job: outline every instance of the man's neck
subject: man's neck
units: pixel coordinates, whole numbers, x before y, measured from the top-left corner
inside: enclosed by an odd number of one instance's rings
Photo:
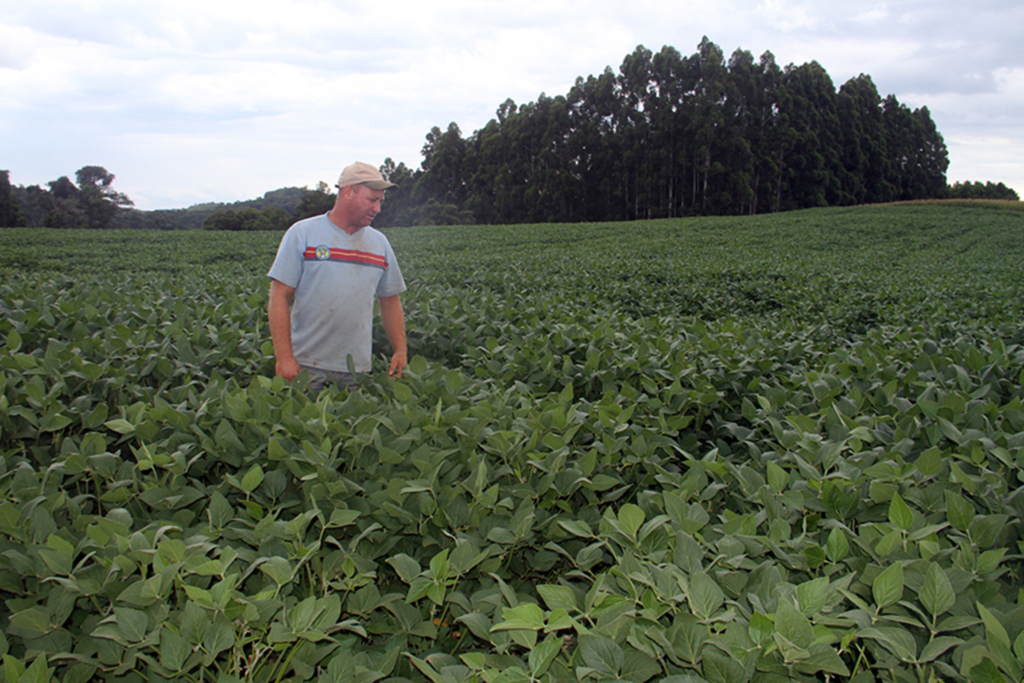
[[[336,227],[350,235],[353,235],[363,228],[363,226],[358,226],[348,225],[343,221],[340,220],[337,216],[333,208],[327,215],[329,221]]]

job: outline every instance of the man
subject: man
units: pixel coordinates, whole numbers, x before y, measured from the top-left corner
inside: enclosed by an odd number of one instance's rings
[[[393,351],[388,374],[401,378],[407,359],[404,317],[399,295],[407,288],[387,237],[369,225],[380,209],[385,190],[396,185],[385,181],[377,169],[360,161],[345,168],[338,181],[339,191],[333,207],[327,214],[302,220],[291,226],[282,238],[274,263],[267,276],[271,279],[268,312],[276,362],[276,374],[290,381],[303,370],[310,372],[310,389],[316,393],[329,381],[351,386],[355,380],[354,374],[371,371],[373,300],[378,300],[384,328]]]

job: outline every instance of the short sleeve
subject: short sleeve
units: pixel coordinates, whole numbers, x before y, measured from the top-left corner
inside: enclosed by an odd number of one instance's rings
[[[377,297],[383,297],[393,296],[403,292],[407,289],[396,257],[389,242],[385,238],[385,256],[387,267],[377,287]]]
[[[299,244],[300,235],[293,225],[282,238],[273,264],[267,276],[293,288],[297,288],[302,275],[303,265],[303,255],[305,248],[305,244]]]

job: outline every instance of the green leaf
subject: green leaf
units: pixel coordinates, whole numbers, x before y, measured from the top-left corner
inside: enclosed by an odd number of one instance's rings
[[[191,652],[191,647],[188,640],[168,628],[162,628],[160,635],[160,658],[162,666],[172,672],[180,672]]]
[[[75,420],[65,415],[57,413],[51,413],[44,419],[42,430],[45,432],[53,432],[60,431],[72,424]]]
[[[450,683],[445,676],[439,672],[427,661],[417,658],[409,653],[408,657],[412,664],[433,683]]]
[[[334,509],[328,522],[325,526],[328,528],[343,527],[353,524],[360,514],[358,510],[346,509]]]
[[[418,576],[410,582],[410,587],[406,597],[406,602],[411,604],[425,597],[429,597],[433,600],[431,596],[437,586],[431,579],[425,576]]]
[[[1005,547],[982,552],[977,561],[977,566],[976,570],[979,575],[987,574],[996,570],[1008,551]]]
[[[233,646],[235,642],[235,635],[234,631],[230,625],[224,622],[218,620],[207,632],[203,640],[202,647],[211,658]]]
[[[485,642],[491,642],[491,621],[484,615],[478,612],[474,612],[460,616],[455,620],[467,627],[473,635]]]
[[[885,535],[875,546],[875,550],[880,556],[885,557],[891,555],[901,548],[904,541],[902,532],[898,530],[893,530]]]
[[[493,626],[490,631],[511,630],[539,630],[544,628],[545,620],[544,613],[536,603],[523,603],[513,608],[502,608],[503,621]]]
[[[595,538],[594,534],[589,525],[584,522],[577,520],[559,520],[559,526],[573,535],[585,538]]]
[[[774,462],[769,461],[766,467],[768,483],[771,490],[778,494],[782,493],[788,487],[789,479],[789,474],[782,468]]]
[[[829,561],[836,563],[840,562],[848,555],[850,547],[845,534],[840,528],[833,528],[828,537],[826,547],[826,555]]]
[[[870,638],[878,641],[901,660],[905,662],[913,662],[916,658],[916,643],[912,634],[904,628],[877,627],[870,627],[859,631],[858,638]]]
[[[898,493],[891,498],[888,514],[888,518],[891,524],[904,531],[908,531],[911,527],[913,523],[913,514],[910,508]]]
[[[123,419],[116,419],[104,423],[104,426],[113,431],[124,436],[125,435],[129,435],[135,432],[135,427],[129,422]]]
[[[264,476],[262,468],[258,465],[254,465],[244,476],[240,482],[243,490],[250,494],[257,489],[263,480]]]
[[[903,566],[897,561],[876,577],[872,585],[872,593],[876,604],[879,609],[894,604],[902,598],[904,585]]]
[[[446,549],[433,556],[430,562],[430,575],[434,582],[444,582],[448,577],[449,573],[448,550]]]
[[[72,572],[74,559],[71,552],[58,551],[48,548],[41,548],[38,552],[40,557],[49,569],[55,574],[63,576],[70,576]]]
[[[221,529],[228,525],[228,523],[234,519],[235,512],[228,500],[221,494],[215,491],[210,497],[210,502],[207,511],[210,523],[214,528]]]
[[[415,559],[403,553],[387,559],[387,563],[391,565],[403,582],[410,584],[421,573],[422,569],[418,562]]]
[[[697,618],[705,621],[710,619],[715,615],[725,599],[725,594],[715,581],[704,571],[690,575],[688,596],[690,604],[690,610]]]
[[[492,527],[487,536],[487,540],[503,545],[514,545],[517,541],[516,535],[506,528],[495,526],[497,527]]]
[[[1006,671],[1017,681],[1021,678],[1021,666],[1016,660],[1012,651],[1009,637],[1005,628],[993,614],[978,601],[976,606],[985,626],[986,640],[992,653],[997,660],[1001,668]]]
[[[187,595],[195,604],[208,609],[218,609],[210,591],[194,586],[186,584],[184,588]]]
[[[19,351],[23,343],[21,335],[15,329],[11,329],[7,336],[5,341],[8,352],[12,354]]]
[[[714,648],[707,648],[702,660],[702,670],[704,679],[709,683],[735,683],[746,679],[747,677],[742,665],[729,655]]]
[[[923,649],[919,658],[920,662],[924,663],[932,661],[951,648],[962,644],[964,641],[960,638],[948,636],[939,636],[930,641]]]
[[[563,609],[569,612],[578,610],[577,602],[575,593],[569,587],[554,585],[539,585],[536,589],[546,605],[550,610]]]
[[[751,640],[759,647],[763,647],[769,643],[774,630],[774,626],[771,620],[766,616],[756,611],[751,617],[748,624],[748,634]]]
[[[395,397],[400,403],[407,403],[411,401],[414,395],[413,390],[401,381],[394,381],[392,385]]]
[[[288,624],[293,633],[297,634],[307,630],[312,625],[317,613],[317,601],[315,596],[311,596],[296,604],[288,613]]]
[[[943,459],[942,450],[936,447],[934,447],[924,452],[915,462],[914,465],[923,476],[933,476],[939,474],[942,470]]]
[[[426,592],[426,596],[437,606],[442,606],[447,592],[446,586],[433,581],[432,580]]]
[[[561,637],[554,636],[538,644],[530,651],[528,659],[531,674],[534,678],[538,678],[546,672],[555,658],[561,650],[563,642]]]
[[[850,675],[849,669],[834,649],[824,643],[814,643],[809,649],[809,656],[796,664],[795,668],[802,673],[813,674],[823,673],[846,677]]]
[[[799,648],[806,649],[814,639],[813,626],[809,620],[786,600],[780,600],[775,619],[775,632]]]
[[[126,641],[133,643],[141,642],[145,637],[149,626],[149,617],[144,611],[127,608],[121,608],[115,607],[114,612],[115,620],[119,631]]]
[[[547,618],[547,623],[544,629],[545,633],[550,633],[558,630],[571,629],[577,628],[577,624],[568,614],[566,610],[562,609],[554,609]]]
[[[28,638],[38,638],[50,632],[54,627],[50,614],[42,606],[35,606],[16,613],[10,617],[10,628],[19,630],[24,633]]]
[[[626,504],[619,510],[618,519],[620,527],[628,536],[635,538],[645,519],[645,514],[638,506],[631,504]]]
[[[599,635],[588,633],[579,637],[579,653],[586,667],[597,673],[599,679],[618,679],[624,663],[624,654],[621,647],[614,641]]]
[[[807,563],[809,569],[815,570],[826,562],[826,551],[814,544],[803,549],[801,553]]]
[[[818,613],[824,608],[829,591],[829,580],[825,576],[820,578],[805,582],[801,584],[797,587],[797,596],[801,611],[805,615],[809,617]]]
[[[18,679],[18,683],[50,683],[53,670],[47,667],[47,659],[45,654],[39,654],[33,662]]]
[[[674,492],[665,491],[662,495],[666,512],[672,520],[678,525],[683,525],[687,518],[689,506],[683,498]]]
[[[947,517],[950,523],[954,528],[964,532],[968,531],[975,518],[976,512],[973,504],[968,501],[954,491],[948,489],[944,492],[947,508]]]
[[[259,566],[260,570],[272,580],[277,586],[282,586],[290,581],[293,575],[293,569],[288,560],[283,557],[275,556],[269,558]]]
[[[934,618],[949,610],[956,602],[956,593],[945,572],[937,563],[933,563],[927,573],[918,595],[922,604]]]
[[[995,663],[990,658],[985,657],[980,663],[970,668],[969,673],[971,683],[1007,683],[1006,679],[1002,674]]]
[[[22,662],[17,658],[8,654],[3,655],[5,673],[8,683],[18,683],[23,675],[25,674],[26,668]]]
[[[1005,527],[1009,516],[1000,514],[991,514],[993,515],[979,516],[974,520],[969,531],[972,541],[981,548],[988,548],[995,544],[999,535]]]

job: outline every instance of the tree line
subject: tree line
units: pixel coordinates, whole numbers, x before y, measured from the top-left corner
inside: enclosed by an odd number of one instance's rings
[[[948,197],[952,199],[985,199],[1019,201],[1019,195],[1012,189],[1008,187],[1002,182],[996,183],[989,181],[983,184],[977,181],[973,182],[955,182],[949,188]]]
[[[709,214],[749,214],[806,208],[946,197],[947,148],[926,107],[912,110],[890,95],[883,99],[869,76],[861,74],[836,90],[826,70],[817,62],[779,67],[770,51],[758,58],[739,48],[727,60],[718,46],[706,38],[689,58],[668,45],[656,54],[641,45],[625,58],[617,73],[608,68],[600,75],[578,78],[568,93],[520,105],[508,99],[484,127],[465,138],[454,121],[445,131],[435,126],[426,137],[421,168],[407,176],[410,182],[388,192],[394,224],[420,223],[424,210],[431,217],[465,219],[480,223],[563,222],[625,220]]]
[[[184,209],[141,211],[133,209],[133,202],[125,194],[114,191],[111,186],[115,176],[100,166],[85,166],[76,173],[77,186],[66,175],[46,184],[49,190],[38,186],[11,186],[9,171],[0,169],[0,227],[51,227],[55,228],[188,230],[193,229],[228,230],[284,230],[299,217],[310,215],[308,208],[312,202],[318,209],[322,204],[323,184],[315,191],[294,187],[269,191],[260,198],[227,204],[221,203],[204,203]]]
[[[818,62],[779,67],[770,51],[758,58],[739,48],[729,58],[705,36],[694,54],[687,57],[669,45],[654,53],[641,45],[624,58],[619,70],[578,78],[568,93],[519,105],[508,98],[484,127],[465,138],[457,123],[432,128],[421,151],[423,160],[415,170],[387,158],[380,171],[399,187],[389,190],[375,225],[506,224],[541,222],[597,222],[716,214],[741,215],[818,207],[939,198],[1020,199],[1002,183],[965,182],[947,186],[948,151],[926,107],[911,110],[891,94],[882,99],[870,76],[861,74],[837,88]],[[282,230],[296,220],[330,210],[335,196],[323,181],[315,188],[281,188],[258,200],[150,212],[133,210],[131,200],[111,187],[114,175],[99,166],[85,166],[76,173],[77,185],[64,176],[42,187],[11,187],[7,171],[0,171],[0,225],[96,228]]]
[[[103,229],[111,227],[118,214],[135,204],[124,194],[116,191],[112,186],[115,176],[100,166],[84,166],[75,173],[76,183],[64,176],[48,183],[48,191],[39,186],[15,187],[11,185],[8,170],[0,171],[0,227],[19,227],[23,226],[88,229]]]

